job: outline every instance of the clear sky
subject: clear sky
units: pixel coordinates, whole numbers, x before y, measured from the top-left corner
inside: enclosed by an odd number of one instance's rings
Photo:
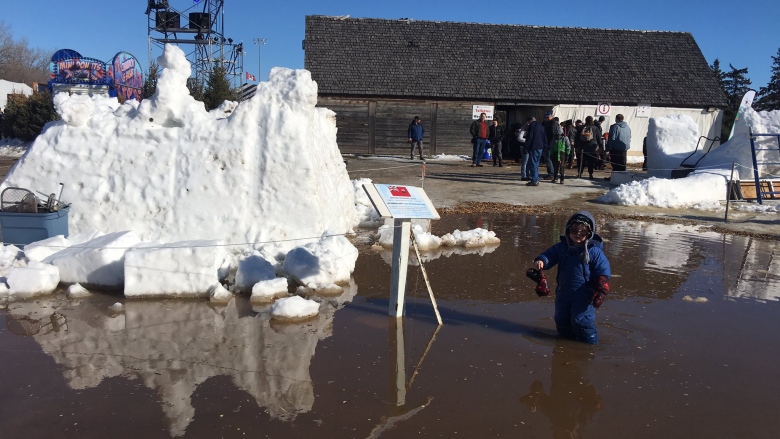
[[[456,0],[414,1],[350,0],[287,0],[283,1],[225,0],[224,17],[226,37],[245,42],[244,69],[257,76],[259,48],[262,68],[260,78],[265,79],[272,66],[302,68],[304,55],[301,45],[306,15],[348,15],[354,18],[373,18],[426,20],[619,29],[681,31],[692,33],[709,64],[718,57],[725,71],[730,63],[737,68],[748,67],[753,89],[765,86],[771,76],[770,67],[780,45],[780,0],[652,0],[613,2],[560,1],[552,2],[483,2]],[[32,3],[16,0],[0,0],[0,19],[8,23],[15,38],[26,38],[32,46],[52,50],[64,48],[74,49],[84,56],[109,61],[117,51],[132,52],[146,67],[148,63],[146,0],[80,0],[72,2],[39,0]],[[172,7],[183,11],[193,5],[194,0],[168,0]],[[266,38],[267,42],[263,47],[252,44],[253,38]],[[159,50],[154,49],[153,56],[159,55]]]

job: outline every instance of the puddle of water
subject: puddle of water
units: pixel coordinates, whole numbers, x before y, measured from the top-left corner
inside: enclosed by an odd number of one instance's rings
[[[502,245],[472,254],[433,253],[422,256],[445,324],[438,329],[419,268],[409,267],[406,317],[399,323],[387,316],[390,268],[385,255],[363,248],[351,285],[341,297],[323,298],[319,317],[303,324],[279,324],[269,319],[268,307],[254,307],[241,297],[220,309],[201,301],[127,301],[124,314],[111,314],[107,309],[118,297],[99,296],[71,303],[60,296],[10,305],[0,316],[0,429],[5,437],[148,437],[359,437],[363,438],[428,437],[775,437],[779,426],[774,366],[780,359],[774,340],[780,308],[780,268],[774,256],[779,243],[697,231],[693,228],[611,220],[600,230],[613,271],[612,294],[597,314],[601,345],[593,348],[555,337],[552,298],[538,298],[524,274],[533,257],[557,240],[567,218],[555,216],[468,215],[447,217],[434,224],[434,234],[485,227],[496,231]]]

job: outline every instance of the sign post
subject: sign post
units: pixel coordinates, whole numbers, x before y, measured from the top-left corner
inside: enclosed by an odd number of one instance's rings
[[[411,227],[411,219],[441,219],[422,188],[410,186],[379,184],[365,184],[363,187],[376,210],[382,218],[393,218],[394,222],[392,268],[389,307],[389,316],[402,317],[404,313],[405,290],[407,273]]]

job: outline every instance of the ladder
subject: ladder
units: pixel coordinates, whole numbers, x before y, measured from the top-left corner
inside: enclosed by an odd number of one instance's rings
[[[753,169],[756,191],[757,200],[759,204],[763,204],[763,200],[765,195],[775,198],[773,195],[780,194],[780,191],[775,191],[770,181],[766,190],[762,187],[759,180],[759,165],[780,165],[779,161],[771,162],[757,162],[757,151],[774,151],[780,154],[780,134],[757,134],[752,132],[752,127],[749,131],[753,165]],[[756,148],[756,141],[758,137],[774,137],[777,142],[777,147],[765,148]]]

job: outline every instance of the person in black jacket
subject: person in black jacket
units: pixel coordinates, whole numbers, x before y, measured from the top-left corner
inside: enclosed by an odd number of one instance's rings
[[[499,125],[497,120],[493,118],[492,124],[489,128],[488,138],[492,151],[493,167],[497,166],[502,167],[502,141],[504,136],[504,132],[503,128]]]
[[[534,117],[530,117],[528,124],[528,128],[526,136],[526,147],[529,151],[530,156],[531,180],[525,185],[530,186],[538,186],[539,182],[539,167],[543,149],[548,143],[543,127],[538,123]]]
[[[422,124],[420,116],[415,116],[408,129],[408,141],[411,145],[410,154],[410,160],[414,160],[414,152],[415,146],[417,147],[419,152],[420,160],[424,160],[423,155],[422,143],[424,135],[424,128]]]
[[[598,153],[599,149],[604,149],[601,129],[594,123],[593,117],[588,116],[585,121],[585,125],[581,126],[577,131],[577,136],[576,141],[582,151],[583,161],[578,163],[578,178],[581,178],[585,165],[587,165],[589,175],[589,179],[593,180],[593,172],[597,165]]]

